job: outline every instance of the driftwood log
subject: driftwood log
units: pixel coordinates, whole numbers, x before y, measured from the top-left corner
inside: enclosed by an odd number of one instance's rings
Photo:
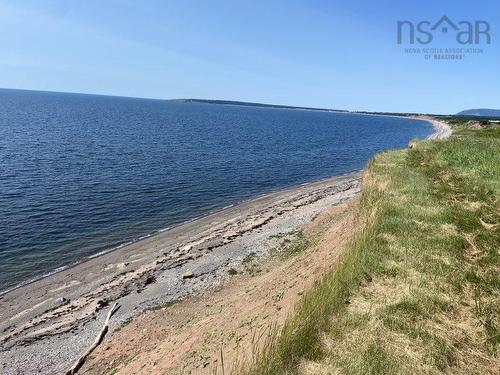
[[[120,307],[118,303],[114,303],[114,304],[108,313],[106,319],[102,328],[98,334],[94,342],[85,352],[66,373],[66,375],[71,375],[76,374],[81,367],[84,363],[88,356],[99,346],[107,332],[109,327],[109,322],[111,317]]]

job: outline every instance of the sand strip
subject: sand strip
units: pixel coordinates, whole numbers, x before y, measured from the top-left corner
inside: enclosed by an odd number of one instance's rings
[[[443,121],[437,120],[433,117],[421,115],[423,116],[418,116],[413,118],[423,120],[431,123],[435,131],[425,139],[439,140],[446,139],[450,137],[452,133],[452,130],[449,124]]]

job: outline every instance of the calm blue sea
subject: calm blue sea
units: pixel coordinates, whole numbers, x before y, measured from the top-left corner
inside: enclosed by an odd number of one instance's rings
[[[157,100],[13,90],[0,90],[0,291],[76,262],[103,250],[266,192],[360,169],[371,156],[384,149],[404,147],[411,138],[428,136],[432,131],[430,124],[408,119],[340,113],[170,102]]]

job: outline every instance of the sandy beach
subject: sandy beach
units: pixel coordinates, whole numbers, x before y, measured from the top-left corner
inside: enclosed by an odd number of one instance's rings
[[[423,120],[428,122],[431,123],[435,131],[426,138],[429,139],[434,139],[432,140],[444,139],[448,138],[452,133],[452,130],[450,126],[445,122],[437,120],[436,119],[429,116],[419,116],[414,118],[418,119]]]

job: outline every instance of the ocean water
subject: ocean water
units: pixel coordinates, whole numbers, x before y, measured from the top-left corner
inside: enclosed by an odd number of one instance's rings
[[[399,118],[341,113],[171,102],[156,100],[13,90],[0,90],[0,292],[62,267],[70,265],[104,250],[266,192],[360,169],[373,154],[385,149],[405,147],[411,138],[424,137],[432,132],[432,127],[426,122]]]

